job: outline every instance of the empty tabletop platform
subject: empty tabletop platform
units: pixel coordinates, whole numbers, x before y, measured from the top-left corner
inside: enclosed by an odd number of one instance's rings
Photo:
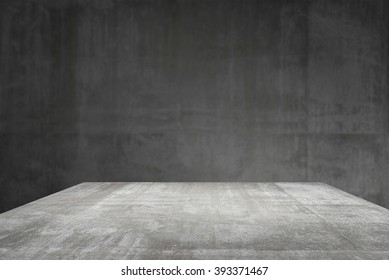
[[[389,259],[389,210],[322,183],[112,183],[83,183],[4,213],[0,214],[0,259]]]

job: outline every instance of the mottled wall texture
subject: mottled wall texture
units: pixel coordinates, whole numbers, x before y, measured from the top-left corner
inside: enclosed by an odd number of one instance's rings
[[[389,150],[388,53],[389,6],[387,0],[314,0],[308,1],[244,0],[1,0],[0,6],[0,212],[4,211],[84,181],[322,181],[383,206],[389,207]]]

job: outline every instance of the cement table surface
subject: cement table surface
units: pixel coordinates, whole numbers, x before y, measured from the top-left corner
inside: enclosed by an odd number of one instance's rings
[[[0,214],[0,259],[389,259],[389,210],[381,207],[322,183],[83,183],[4,213]]]

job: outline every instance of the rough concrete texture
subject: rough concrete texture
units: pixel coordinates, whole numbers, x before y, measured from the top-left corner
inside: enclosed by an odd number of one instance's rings
[[[389,259],[389,210],[381,207],[322,183],[83,183],[0,215],[0,259]]]
[[[388,57],[388,0],[297,1],[221,0],[95,0],[1,0],[0,8],[0,212],[84,181],[322,181],[378,204],[389,207],[389,154]]]

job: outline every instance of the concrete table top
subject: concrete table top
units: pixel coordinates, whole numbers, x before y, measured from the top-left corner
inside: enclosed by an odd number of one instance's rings
[[[0,259],[389,259],[389,210],[381,207],[322,183],[83,183],[4,213],[0,214]]]

